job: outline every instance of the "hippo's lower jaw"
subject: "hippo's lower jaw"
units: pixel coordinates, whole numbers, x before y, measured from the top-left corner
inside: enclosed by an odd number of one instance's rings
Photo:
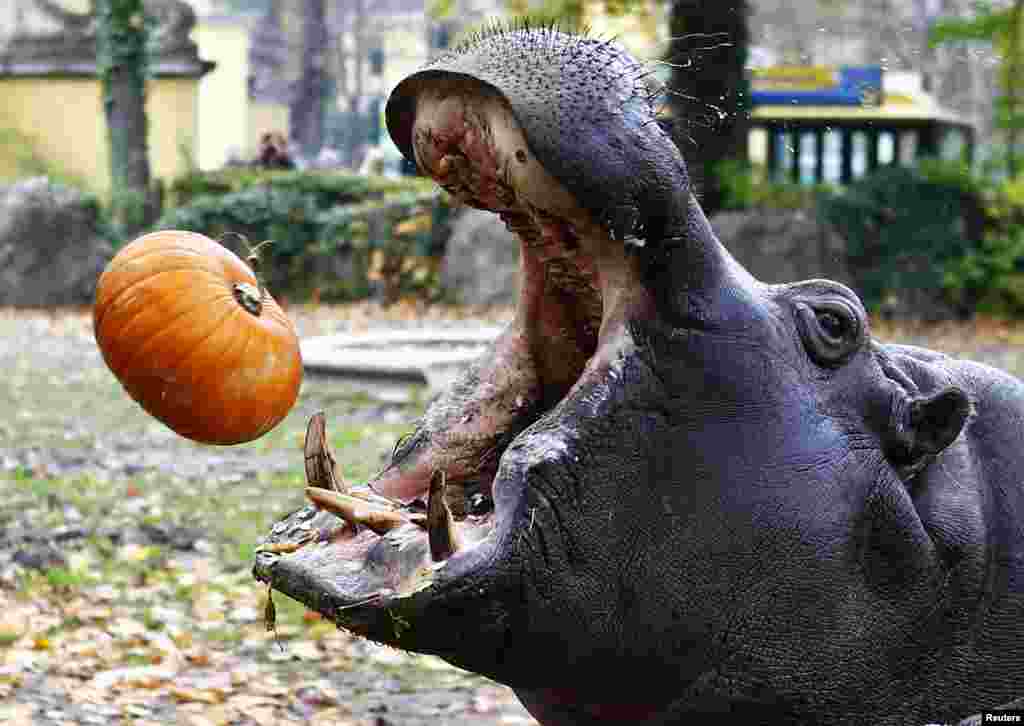
[[[521,292],[514,321],[479,361],[433,404],[412,435],[397,445],[391,464],[364,490],[353,490],[354,500],[332,505],[329,494],[313,491],[312,500],[337,514],[359,499],[367,522],[372,512],[389,510],[399,515],[390,526],[360,526],[358,513],[347,517],[355,526],[335,529],[330,540],[283,555],[263,553],[257,563],[257,574],[281,591],[302,599],[353,632],[392,645],[449,656],[464,663],[465,643],[433,625],[426,633],[411,627],[438,603],[443,611],[455,591],[460,601],[493,602],[495,587],[514,592],[520,587],[510,544],[522,528],[531,529],[534,517],[525,502],[521,460],[543,449],[545,437],[561,427],[557,406],[580,380],[602,379],[628,342],[625,322],[649,302],[643,287],[635,282],[636,264],[621,241],[614,241],[535,160],[507,105],[472,81],[433,85],[419,102],[415,132],[419,162],[449,192],[466,203],[497,212],[521,240]],[[271,542],[309,531],[310,509],[298,512]],[[330,598],[307,602],[312,583],[331,583]],[[328,531],[335,520],[320,512],[311,526]],[[489,635],[503,640],[504,627]],[[481,630],[470,637],[486,638]],[[518,454],[505,456],[511,446]]]

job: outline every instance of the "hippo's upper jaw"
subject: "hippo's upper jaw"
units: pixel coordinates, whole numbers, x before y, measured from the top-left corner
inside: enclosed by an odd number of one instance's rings
[[[544,724],[686,721],[686,714],[746,710],[751,723],[903,724],[953,718],[1010,700],[1024,676],[1024,543],[1009,523],[1024,515],[1024,491],[1006,472],[1024,470],[1024,392],[1019,382],[991,370],[921,351],[872,343],[863,306],[848,288],[823,280],[768,287],[754,280],[719,244],[690,193],[683,159],[659,126],[638,64],[615,45],[543,29],[518,28],[486,33],[399,84],[388,104],[388,126],[398,146],[455,197],[499,214],[521,239],[521,292],[515,319],[486,355],[433,404],[372,487],[378,494],[429,511],[426,531],[410,523],[380,536],[366,529],[256,565],[260,576],[357,633],[404,648],[432,653],[511,685]]]

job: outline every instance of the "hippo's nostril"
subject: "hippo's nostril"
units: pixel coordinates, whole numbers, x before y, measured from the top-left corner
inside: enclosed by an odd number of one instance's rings
[[[493,510],[493,500],[482,493],[474,493],[469,499],[468,504],[468,514],[475,516],[481,516],[486,514]]]

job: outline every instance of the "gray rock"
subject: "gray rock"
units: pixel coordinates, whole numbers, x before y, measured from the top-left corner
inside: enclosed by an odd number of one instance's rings
[[[518,293],[519,242],[495,214],[466,207],[452,224],[452,232],[447,245],[441,276],[442,287],[460,304],[504,305],[513,304]]]
[[[110,243],[101,233],[98,204],[74,189],[53,183],[44,177],[37,177],[0,189],[0,305],[25,307],[91,304],[98,277],[115,252]]]
[[[757,278],[767,283],[782,283],[814,278],[828,278],[850,285],[851,277],[846,260],[845,241],[829,226],[817,217],[813,210],[788,210],[757,209],[748,211],[719,213],[710,221],[723,245]]]
[[[752,210],[741,212],[726,212],[716,216],[711,223],[724,244],[755,276],[767,282],[787,282],[824,276],[850,284],[851,277],[845,261],[845,242],[810,210]],[[467,208],[458,214],[447,247],[442,274],[442,284],[457,302],[465,304],[509,304],[514,303],[518,288],[518,243],[498,217],[490,213]]]

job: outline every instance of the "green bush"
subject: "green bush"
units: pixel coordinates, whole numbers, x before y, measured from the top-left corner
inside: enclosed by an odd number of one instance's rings
[[[356,203],[366,198],[412,191],[426,193],[435,190],[435,185],[431,180],[413,177],[393,178],[363,176],[325,171],[269,170],[256,167],[229,167],[211,172],[194,171],[174,181],[170,187],[171,203],[177,206],[186,205],[199,196],[219,196],[256,187],[266,187],[303,193],[314,197],[317,205],[324,207],[332,205]]]
[[[362,298],[376,291],[390,299],[403,294],[435,295],[439,288],[433,266],[416,260],[438,253],[437,239],[443,235],[449,209],[431,181],[420,179],[387,179],[328,173],[235,169],[212,173],[194,173],[174,183],[171,193],[179,205],[165,213],[156,226],[160,229],[186,229],[220,239],[244,256],[247,246],[233,235],[244,235],[250,247],[270,239],[273,243],[260,249],[260,272],[271,291],[296,299],[346,300]],[[433,271],[424,275],[425,266]]]
[[[1017,316],[1024,315],[1024,179],[998,181],[972,172],[964,163],[924,160],[916,170],[888,166],[850,186],[844,192],[823,199],[819,210],[846,238],[849,263],[868,305],[875,306],[892,294],[907,296],[922,294],[945,303],[964,316],[978,312]]]
[[[980,249],[984,222],[979,201],[970,190],[949,179],[928,179],[919,171],[897,166],[887,166],[851,184],[844,191],[820,197],[818,211],[837,229],[846,242],[848,264],[866,304],[874,308],[893,293],[905,298],[949,301],[946,272],[973,251]],[[960,308],[961,313],[969,312],[969,304]]]
[[[1024,228],[1017,226],[1001,232],[989,232],[979,245],[959,257],[949,260],[945,266],[943,281],[945,290],[960,308],[1001,316],[1019,316],[1024,314]]]
[[[718,169],[727,209],[789,209],[812,208],[826,221],[834,226],[847,243],[848,265],[866,305],[874,309],[895,295],[908,300],[939,302],[966,316],[974,312],[1024,316],[1024,176],[1002,181],[972,170],[965,162],[923,158],[915,170],[897,166],[884,167],[844,188],[766,182],[763,171],[735,161],[724,162]]]
[[[812,206],[819,195],[824,192],[830,192],[834,189],[828,185],[803,185],[792,182],[771,182],[766,180],[764,169],[754,169],[750,165],[731,159],[722,162],[717,166],[716,171],[723,193],[723,209],[730,210],[759,209],[800,209]]]

